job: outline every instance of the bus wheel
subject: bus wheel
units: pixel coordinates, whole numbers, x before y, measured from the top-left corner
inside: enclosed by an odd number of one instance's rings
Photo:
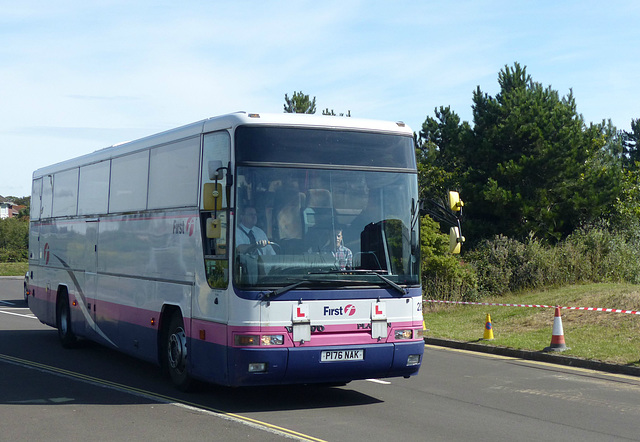
[[[167,334],[164,355],[166,366],[173,384],[179,389],[183,391],[187,391],[191,384],[191,378],[188,373],[187,368],[187,338],[184,329],[184,324],[182,316],[179,312],[175,312],[170,319]]]
[[[58,295],[56,312],[58,336],[61,344],[64,348],[73,348],[77,342],[77,339],[72,330],[71,317],[68,296],[69,295],[64,291]]]

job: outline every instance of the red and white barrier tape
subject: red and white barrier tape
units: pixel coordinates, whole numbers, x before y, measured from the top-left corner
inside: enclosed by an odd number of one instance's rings
[[[522,307],[545,308],[556,308],[556,306],[548,305],[524,304],[491,303],[476,302],[458,301],[430,300],[425,300],[424,302],[434,303],[451,304],[472,305],[495,306]],[[591,311],[603,312],[620,313],[640,315],[640,311],[605,308],[581,307],[573,307],[559,306],[560,309],[572,310]]]

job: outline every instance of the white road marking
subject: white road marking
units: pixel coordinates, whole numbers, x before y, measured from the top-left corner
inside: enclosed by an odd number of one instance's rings
[[[376,379],[366,379],[366,381],[367,381],[380,384],[387,385],[391,384],[392,383],[387,381]]]
[[[0,313],[22,317],[32,319],[38,319],[32,314],[23,314],[11,312],[4,310],[0,310]]]

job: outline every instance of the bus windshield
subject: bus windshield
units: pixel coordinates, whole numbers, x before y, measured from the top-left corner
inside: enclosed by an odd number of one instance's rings
[[[299,288],[381,286],[390,281],[396,286],[419,285],[417,232],[412,232],[411,208],[417,198],[417,182],[415,173],[354,170],[340,170],[294,167],[239,166],[237,172],[237,195],[234,267],[234,281],[237,287],[248,289],[263,289],[285,287],[304,281]]]

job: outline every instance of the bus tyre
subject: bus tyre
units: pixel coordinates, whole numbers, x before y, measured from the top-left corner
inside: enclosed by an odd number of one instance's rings
[[[71,316],[68,297],[67,293],[63,292],[58,297],[57,302],[56,313],[58,336],[62,346],[65,348],[74,348],[78,340],[72,330]]]
[[[182,316],[179,312],[174,312],[171,318],[167,329],[164,356],[164,364],[168,371],[172,382],[177,388],[183,391],[187,391],[191,385],[192,380],[188,373],[187,366],[187,339],[184,327],[184,322]]]

